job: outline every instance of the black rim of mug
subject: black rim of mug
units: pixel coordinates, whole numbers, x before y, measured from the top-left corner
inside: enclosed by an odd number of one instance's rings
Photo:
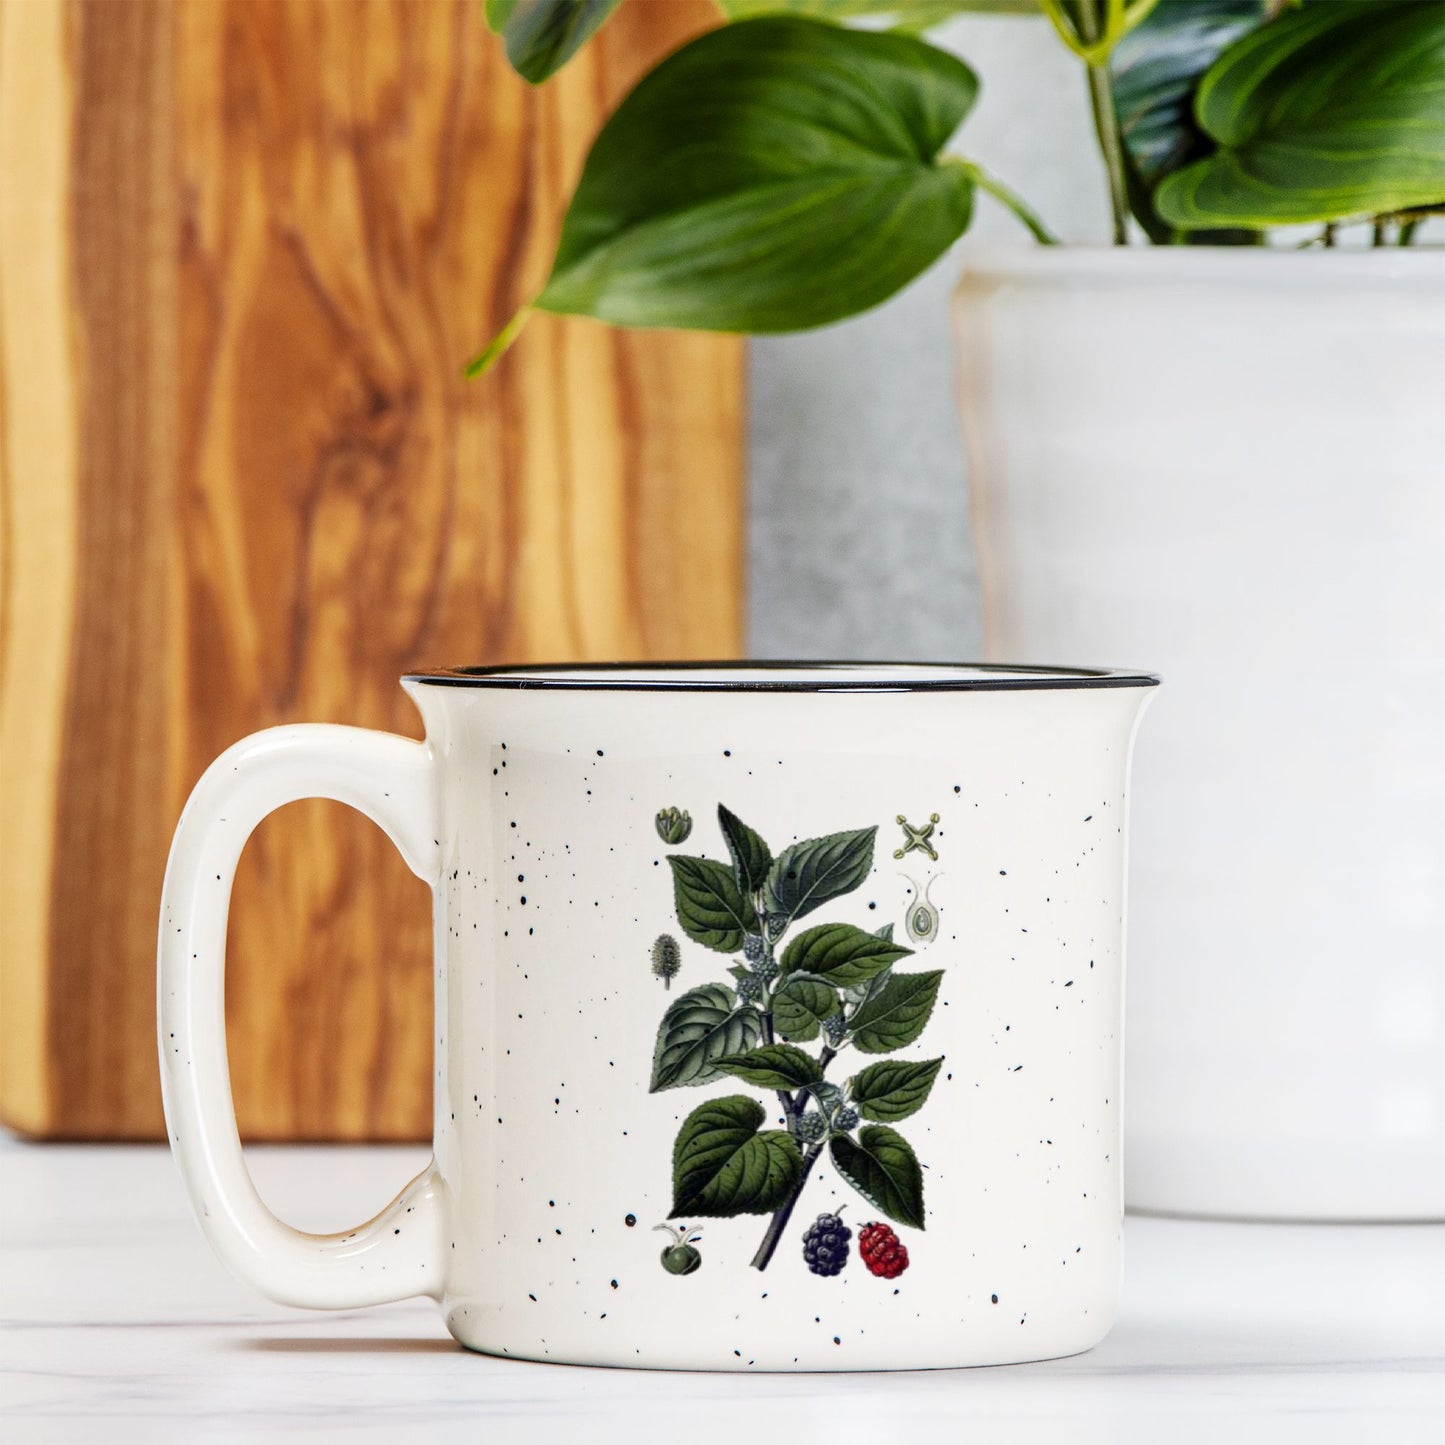
[[[1158,686],[1161,678],[1151,673],[1114,669],[961,662],[713,660],[701,661],[497,665],[413,670],[402,681],[439,686],[558,690],[563,691],[776,692],[835,694],[1052,690],[1090,688],[1144,688]],[[840,672],[865,673],[873,670],[898,674],[841,678]],[[792,675],[768,677],[767,672]],[[669,672],[691,675],[670,677]]]

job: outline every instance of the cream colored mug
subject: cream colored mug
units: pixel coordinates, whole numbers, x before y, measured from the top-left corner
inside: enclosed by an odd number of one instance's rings
[[[896,1369],[1024,1361],[1086,1350],[1107,1333],[1117,1304],[1122,1209],[1119,1122],[1128,770],[1135,727],[1157,678],[1121,672],[938,665],[744,664],[453,670],[405,678],[426,725],[425,742],[334,725],[277,727],[237,743],[200,779],[178,826],[164,887],[159,946],[159,1042],[169,1135],[203,1230],[229,1268],[273,1299],[333,1309],[430,1294],[460,1343],[481,1352],[555,1362],[728,1370]],[[248,1177],[233,1117],[224,1043],[224,946],[233,873],[248,835],[277,806],[309,796],[343,800],[378,822],[433,891],[437,1037],[434,1160],[377,1219],[341,1235],[303,1235],[272,1216]]]

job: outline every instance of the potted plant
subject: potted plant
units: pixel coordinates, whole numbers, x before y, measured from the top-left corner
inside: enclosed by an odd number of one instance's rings
[[[1438,721],[1445,709],[1444,509],[1437,480],[1445,423],[1438,396],[1445,350],[1445,256],[1417,243],[1422,219],[1445,206],[1445,7],[1423,0],[1053,0],[977,6],[950,0],[720,0],[722,24],[662,63],[625,100],[598,136],[567,214],[549,282],[473,364],[482,371],[514,340],[533,306],[623,324],[769,333],[827,324],[877,304],[919,273],[967,229],[981,191],[1013,212],[1040,245],[969,261],[955,304],[962,403],[992,657],[1147,662],[1170,680],[1137,763],[1128,1119],[1131,1203],[1147,1208],[1232,1215],[1400,1218],[1445,1215],[1445,829]],[[979,90],[973,70],[917,34],[944,15],[971,8],[1042,10],[1083,66],[1109,187],[1115,249],[1064,247],[1015,188],[950,147]],[[491,0],[487,12],[523,73],[541,81],[616,4]],[[859,30],[828,22],[860,16],[895,28]]]

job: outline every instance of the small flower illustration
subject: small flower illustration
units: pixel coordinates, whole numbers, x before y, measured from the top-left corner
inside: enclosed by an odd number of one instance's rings
[[[685,842],[692,830],[692,821],[689,812],[673,807],[666,807],[659,811],[656,817],[656,829],[661,840],[672,847]]]
[[[676,939],[668,934],[660,934],[651,948],[651,965],[654,976],[662,979],[666,990],[670,990],[671,981],[680,971],[681,963],[680,948]]]

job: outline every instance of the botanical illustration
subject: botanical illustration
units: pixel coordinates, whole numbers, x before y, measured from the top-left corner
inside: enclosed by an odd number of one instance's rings
[[[717,815],[730,862],[670,854],[678,925],[689,940],[733,960],[721,980],[688,989],[667,1007],[658,1032],[650,1082],[651,1092],[736,1080],[768,1100],[737,1092],[707,1098],[684,1118],[673,1149],[673,1219],[754,1214],[770,1218],[751,1264],[765,1270],[824,1151],[838,1176],[876,1210],[898,1224],[922,1231],[925,1217],[922,1167],[898,1125],[924,1107],[943,1060],[881,1059],[916,1042],[929,1022],[943,974],[896,969],[914,951],[894,941],[891,923],[871,932],[844,922],[800,922],[863,884],[872,867],[876,827],[835,833],[792,844],[775,856],[760,835],[720,804]],[[803,1239],[804,1257],[814,1274],[836,1274],[843,1266],[852,1232],[835,1212],[819,1215]],[[877,1221],[860,1231],[860,1249],[869,1271],[891,1279],[907,1267],[907,1252],[889,1226]],[[782,1127],[767,1127],[776,1108]]]

